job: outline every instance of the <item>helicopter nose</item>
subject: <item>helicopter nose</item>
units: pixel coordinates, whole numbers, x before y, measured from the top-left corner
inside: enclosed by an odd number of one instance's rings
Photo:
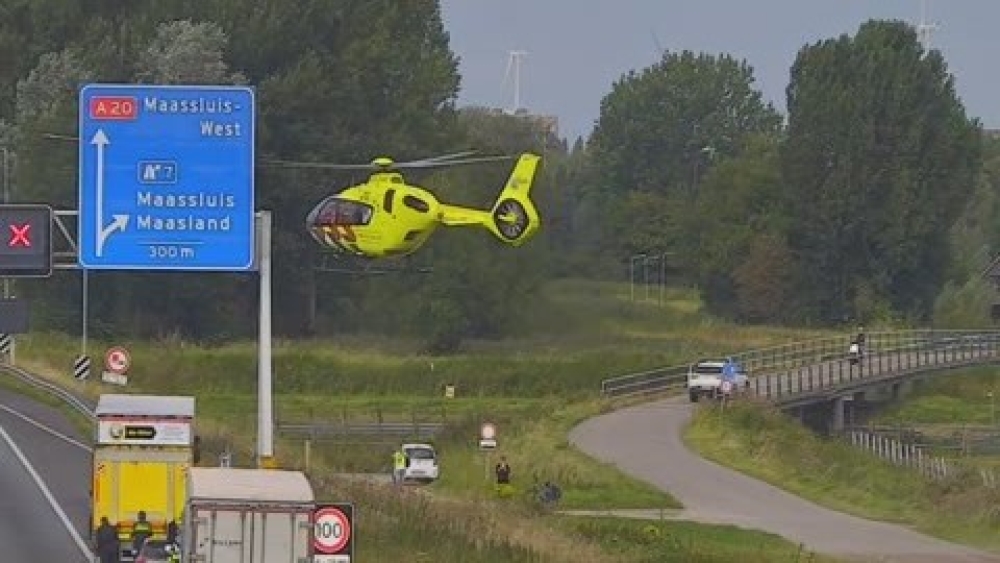
[[[320,211],[323,205],[323,201],[314,207],[307,215],[305,221],[306,230],[318,244],[325,244],[323,240],[320,226],[318,223],[318,219]]]

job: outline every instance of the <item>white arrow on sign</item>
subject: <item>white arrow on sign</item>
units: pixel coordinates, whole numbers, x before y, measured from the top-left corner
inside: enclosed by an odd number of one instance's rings
[[[96,196],[97,240],[96,255],[99,257],[103,255],[103,247],[108,237],[116,231],[125,231],[128,223],[129,216],[124,214],[114,214],[112,223],[104,225],[103,215],[104,177],[104,166],[105,148],[111,142],[103,130],[99,128],[90,142],[96,146]]]

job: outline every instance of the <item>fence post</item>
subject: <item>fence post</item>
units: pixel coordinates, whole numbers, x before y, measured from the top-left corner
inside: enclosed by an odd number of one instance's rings
[[[307,474],[310,470],[311,460],[311,448],[312,442],[308,435],[304,441],[304,470]]]

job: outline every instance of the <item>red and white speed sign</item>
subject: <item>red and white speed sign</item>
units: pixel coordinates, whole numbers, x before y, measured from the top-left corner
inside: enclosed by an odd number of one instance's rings
[[[334,554],[340,552],[347,545],[352,533],[350,520],[344,512],[335,507],[325,507],[315,512],[314,537],[314,546],[317,551],[324,554]]]
[[[119,374],[124,374],[128,369],[130,365],[130,357],[128,351],[121,347],[112,347],[107,351],[105,359],[108,371]]]

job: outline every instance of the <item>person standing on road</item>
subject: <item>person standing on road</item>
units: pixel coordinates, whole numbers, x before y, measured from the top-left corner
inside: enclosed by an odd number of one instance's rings
[[[96,547],[100,563],[119,563],[119,558],[120,544],[116,527],[111,525],[107,517],[101,517],[101,523],[96,532]]]
[[[152,525],[147,521],[145,511],[138,511],[138,518],[133,527],[131,538],[132,540],[133,555],[137,555],[146,539],[147,539],[153,535]]]
[[[396,449],[393,455],[393,482],[398,487],[402,486],[405,477],[406,461],[406,456],[401,447]]]

